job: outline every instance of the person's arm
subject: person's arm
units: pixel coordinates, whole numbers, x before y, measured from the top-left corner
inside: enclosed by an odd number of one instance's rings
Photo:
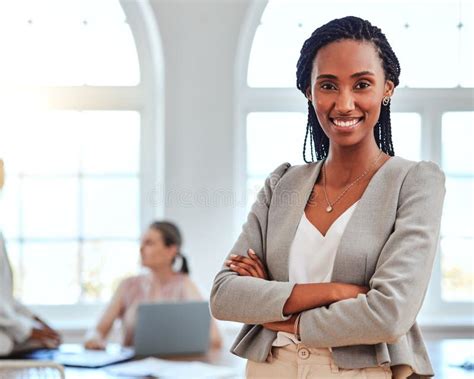
[[[124,279],[115,292],[113,297],[101,317],[95,328],[89,331],[86,336],[84,346],[88,349],[104,349],[106,345],[106,339],[115,321],[120,315],[123,310],[123,296],[127,283]]]
[[[224,262],[222,268],[215,277],[210,297],[211,312],[216,319],[240,322],[250,324],[260,324],[272,321],[280,321],[287,319],[283,314],[283,307],[293,288],[294,284],[287,282],[269,281],[251,277],[243,277],[232,271]],[[258,193],[257,198],[250,211],[246,222],[242,228],[242,232],[225,260],[229,259],[231,254],[240,255],[245,255],[248,249],[252,248],[263,262],[264,243],[266,232],[269,205],[275,188],[279,180],[289,167],[290,163],[283,163],[267,177],[263,188]]]
[[[14,313],[8,304],[2,304],[0,300],[0,327],[5,333],[11,337],[11,339],[17,343],[21,343],[26,341],[31,335],[34,325],[34,320],[31,319],[22,315],[18,315]]]
[[[333,347],[364,344],[375,344],[383,342],[392,342],[408,332],[414,323],[423,301],[429,281],[438,243],[442,210],[445,193],[445,176],[438,166],[429,162],[420,162],[410,169],[406,176],[399,195],[399,206],[393,231],[380,253],[375,272],[369,282],[370,290],[366,295],[360,295],[355,299],[350,299],[337,302],[327,308],[323,307],[302,312],[299,327],[299,332],[303,344],[310,347]]]
[[[30,332],[29,340],[35,340],[39,341],[48,347],[53,348],[57,347],[61,342],[61,336],[59,332],[50,327],[47,323],[38,316],[34,314],[31,310],[19,301],[15,299],[13,304],[15,312],[19,315],[33,321],[31,321],[32,325],[31,334]]]
[[[60,342],[60,335],[37,317],[24,305],[13,297],[12,278],[12,273],[3,236],[0,231],[0,327],[12,342],[17,344],[22,343],[28,340],[36,340],[41,342],[44,346],[51,347],[57,347]]]
[[[36,317],[34,313],[27,307],[20,302],[18,300],[14,299],[13,305],[16,313],[21,314],[26,317],[34,319]]]
[[[307,284],[296,284],[290,296],[284,306],[284,314],[291,314],[287,320],[274,322],[269,322],[262,324],[264,328],[275,331],[281,331],[290,333],[294,333],[297,329],[296,320],[299,313],[305,310],[327,305],[337,301],[356,297],[360,293],[364,294],[368,291],[367,287],[344,283],[309,283]],[[231,256],[231,260],[225,262],[230,268],[241,276],[250,276],[256,278],[267,279],[268,277],[266,268],[251,248],[247,257],[239,256]]]
[[[14,348],[14,342],[10,336],[1,329],[0,330],[0,357],[5,357],[11,354]]]
[[[1,329],[16,343],[21,343],[27,340],[30,336],[34,325],[34,321],[30,317],[17,313],[15,309],[15,301],[13,295],[11,266],[8,257],[3,235],[0,231],[0,329]]]
[[[284,305],[283,310],[284,317],[307,310],[328,305],[341,300],[357,297],[358,294],[365,294],[370,289],[367,287],[345,283],[332,282],[328,283],[315,283],[295,284],[291,293]],[[251,248],[247,257],[241,256],[232,256],[225,264],[233,271],[237,273],[241,276],[248,276],[267,280],[268,276],[266,267]]]

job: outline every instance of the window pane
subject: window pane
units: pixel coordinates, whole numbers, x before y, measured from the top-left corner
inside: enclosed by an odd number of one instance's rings
[[[474,155],[472,151],[472,141],[474,141],[474,112],[450,112],[443,114],[442,120],[442,164],[443,168],[448,175],[465,175],[474,176]]]
[[[83,222],[84,237],[87,238],[137,238],[139,234],[139,212],[138,205],[139,193],[138,178],[122,178],[118,179],[104,178],[85,178],[83,182],[83,205],[84,213]]]
[[[79,165],[78,112],[70,111],[61,111],[41,112],[30,109],[26,111],[13,101],[13,110],[2,110],[0,122],[0,155],[5,161],[7,173],[12,174],[16,173],[39,174],[77,174]]]
[[[90,111],[88,112],[83,112],[81,120],[82,144],[82,171],[86,174],[138,174],[139,170],[140,119],[139,113],[130,111]]]
[[[1,3],[0,18],[0,44],[3,48],[2,55],[3,59],[0,63],[0,82],[23,84],[50,85],[78,85],[83,84],[80,51],[80,36],[81,24],[78,16],[69,23],[61,23],[61,20],[68,21],[64,9],[58,8],[56,12],[49,13],[59,15],[59,20],[49,20],[31,9],[27,10],[32,5],[19,2],[6,1]],[[16,8],[22,5],[27,7],[22,11]],[[56,32],[61,29],[61,33]]]
[[[272,172],[277,166],[285,162],[289,162],[293,165],[304,163],[302,156],[304,138],[306,129],[306,115],[299,113],[293,113],[274,112],[270,113],[250,113],[247,117],[247,173],[251,176],[266,176]],[[309,152],[307,150],[307,159],[310,159]]]
[[[140,79],[137,53],[129,26],[125,21],[125,16],[118,0],[71,0],[67,1],[55,0],[19,0],[0,2],[0,46],[2,46],[2,59],[0,63],[0,81],[22,84],[55,85],[136,85]]]
[[[7,174],[5,178],[5,183],[3,188],[0,192],[0,220],[1,230],[7,240],[12,239],[18,239],[20,236],[20,201],[19,197],[20,191],[20,182],[17,176],[10,176]]]
[[[446,236],[459,236],[463,237],[474,236],[474,180],[466,178],[453,178],[448,176],[446,182],[446,192],[442,222],[442,233]]]
[[[137,85],[140,80],[138,59],[132,34],[129,25],[124,22],[119,24],[109,25],[105,28],[100,20],[97,24],[88,24],[84,31],[83,41],[84,51],[84,70],[86,84],[91,85]]]
[[[78,299],[80,291],[78,276],[78,247],[77,243],[25,243],[23,249],[23,259],[24,271],[22,300],[27,303],[42,304],[69,304],[76,303]]]
[[[17,112],[5,115],[0,125],[0,155],[4,160],[7,173],[70,175],[77,175],[81,165],[83,172],[92,174],[117,173],[137,174],[139,170],[140,118],[139,112],[129,111],[89,111],[85,112],[63,111],[53,111],[49,112]]]
[[[474,302],[474,275],[473,271],[474,233],[474,159],[471,149],[471,142],[474,137],[474,112],[450,112],[444,114],[442,118],[442,166],[447,176],[446,185],[446,194],[442,225],[443,238],[441,243],[442,253],[441,267],[443,276],[442,283],[442,298],[446,301],[461,301]]]
[[[471,1],[467,0],[454,1],[442,0],[430,3],[430,17],[426,17],[426,2],[421,0],[400,2],[396,0],[365,0],[355,2],[351,0],[339,0],[319,2],[304,0],[270,0],[262,16],[260,24],[257,28],[250,54],[247,80],[249,87],[295,87],[295,68],[303,42],[318,27],[333,19],[351,15],[367,19],[383,30],[401,63],[401,86],[418,87],[454,87],[458,85],[469,87],[474,86],[473,63],[473,39],[472,24],[473,6]],[[419,47],[423,45],[423,56],[420,60]],[[442,48],[443,54],[439,53]]]
[[[247,82],[250,87],[296,87],[296,65],[301,47],[308,35],[305,29],[299,26],[301,24],[297,22],[290,23],[288,19],[284,20],[283,24],[278,27],[274,24],[283,20],[282,15],[274,15],[269,12],[278,5],[270,2],[265,11],[260,24],[257,28],[250,53],[248,71]],[[268,13],[268,20],[264,19]]]
[[[417,161],[421,160],[421,118],[419,114],[415,113],[400,113],[392,112],[391,116],[392,130],[392,141],[394,146],[395,154],[406,159]]]
[[[8,130],[3,130],[3,134],[15,148],[6,150],[13,156],[7,156],[8,163],[24,174],[54,174],[77,175],[79,167],[79,147],[78,112],[68,111],[38,112],[29,111],[15,116],[15,121],[9,124]]]
[[[78,112],[74,111],[26,112],[16,108],[3,113],[3,120],[0,124],[0,157],[5,159],[6,180],[0,201],[0,225],[7,239],[22,238],[28,243],[38,242],[31,239],[46,238],[51,241],[69,239],[78,241],[85,235],[94,238],[114,237],[123,238],[138,238],[139,219],[139,182],[140,116],[138,112],[128,111],[96,111]],[[16,291],[24,293],[30,303],[42,303],[44,299],[34,299],[33,283],[24,284],[28,270],[18,271],[22,266],[17,264]],[[101,284],[108,283],[108,287],[102,290],[100,300],[108,297],[112,288],[107,275]],[[124,274],[120,268],[114,267],[117,278]],[[132,267],[130,258],[128,263],[120,266],[128,270]],[[26,285],[30,286],[26,293],[20,289]],[[98,299],[86,294],[85,300]],[[49,303],[63,302],[54,298]],[[94,179],[87,175],[101,175]],[[123,262],[130,256],[123,254]],[[75,263],[75,270],[80,270],[79,265]],[[76,274],[77,286],[81,285]],[[76,297],[68,302],[77,302]],[[82,201],[80,208],[78,202],[81,197]],[[75,260],[79,259],[77,249]],[[79,229],[79,219],[83,227]],[[82,283],[87,289],[88,283]]]
[[[463,301],[474,302],[474,239],[448,238],[443,238],[441,242],[442,272],[442,298],[446,301]]]
[[[49,178],[45,179],[35,178],[24,178],[22,184],[22,212],[23,234],[23,238],[76,238],[78,234],[78,183],[77,179],[71,179]]]
[[[139,242],[133,242],[121,241],[119,242],[99,240],[83,243],[83,301],[109,301],[115,290],[122,279],[129,276],[137,274],[139,265]]]

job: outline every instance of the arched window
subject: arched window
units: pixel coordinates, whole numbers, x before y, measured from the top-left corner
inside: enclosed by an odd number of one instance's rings
[[[14,272],[16,296],[28,304],[82,304],[108,300],[120,279],[137,271],[139,259],[138,253],[140,231],[156,210],[144,199],[159,175],[155,169],[156,142],[158,91],[154,86],[158,77],[152,66],[159,63],[150,53],[156,46],[147,32],[146,2],[121,2],[117,0],[22,1],[0,1],[0,48],[2,52],[0,63],[0,157],[5,161],[6,181],[1,200],[0,218]]]
[[[473,265],[474,243],[474,160],[470,146],[474,130],[474,107],[472,102],[474,82],[473,64],[473,3],[467,0],[451,1],[445,0],[429,3],[420,0],[408,2],[368,0],[355,2],[348,0],[325,1],[271,0],[264,4],[255,4],[249,16],[249,22],[242,36],[240,54],[241,63],[237,71],[239,89],[240,150],[246,151],[245,155],[238,157],[239,177],[246,179],[247,209],[251,204],[266,175],[282,162],[303,164],[302,151],[306,124],[307,104],[301,93],[296,90],[296,64],[302,44],[315,28],[333,19],[351,15],[362,17],[381,27],[398,56],[402,66],[401,85],[396,89],[392,104],[392,122],[395,153],[410,160],[435,160],[447,175],[447,191],[441,236],[441,248],[435,266],[425,308],[433,315],[468,314],[472,309],[474,281]],[[236,224],[241,224],[247,212],[241,211]],[[430,16],[426,16],[428,6]]]

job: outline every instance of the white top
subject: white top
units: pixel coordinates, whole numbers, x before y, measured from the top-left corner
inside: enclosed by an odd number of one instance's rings
[[[309,221],[304,211],[298,226],[289,253],[289,282],[294,283],[321,283],[330,282],[337,250],[343,233],[348,222],[358,202],[356,201],[332,223],[325,236]],[[278,332],[272,346],[283,346],[294,343],[300,343],[293,334],[284,332]]]

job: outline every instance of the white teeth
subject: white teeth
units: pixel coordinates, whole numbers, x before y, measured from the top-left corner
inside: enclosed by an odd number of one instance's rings
[[[358,123],[360,119],[355,119],[348,121],[344,121],[333,119],[333,123],[340,127],[350,127],[354,126]]]

